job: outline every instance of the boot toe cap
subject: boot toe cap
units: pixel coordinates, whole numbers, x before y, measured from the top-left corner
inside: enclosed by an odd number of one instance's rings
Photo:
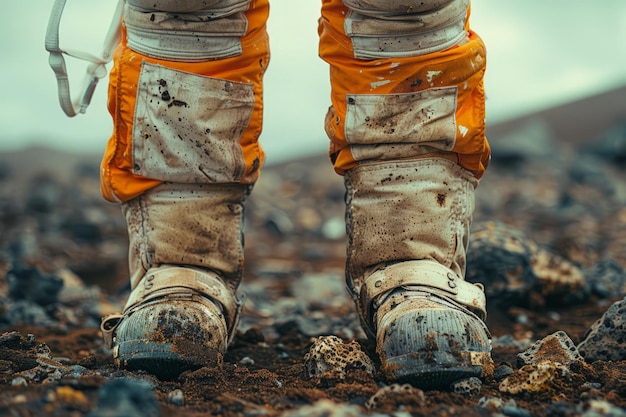
[[[168,379],[187,369],[196,369],[203,366],[219,366],[226,350],[227,342],[226,324],[219,308],[213,304],[176,300],[162,300],[141,307],[124,318],[120,323],[116,333],[116,343],[114,354],[116,361],[120,367],[132,370],[145,370],[163,379]]]
[[[480,319],[463,311],[441,305],[437,303],[420,300],[407,300],[387,313],[379,322],[377,339],[377,348],[385,377],[390,380],[411,382],[415,385],[425,389],[446,388],[453,382],[461,379],[488,375],[493,369],[490,338],[485,326]]]

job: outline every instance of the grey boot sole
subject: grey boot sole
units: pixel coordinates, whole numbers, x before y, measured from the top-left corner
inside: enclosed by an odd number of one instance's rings
[[[409,383],[414,386],[425,390],[436,389],[447,389],[453,382],[472,377],[480,377],[483,373],[483,366],[473,365],[471,360],[455,360],[453,364],[446,358],[441,359],[441,352],[424,355],[410,354],[388,358],[384,367],[383,371],[387,379],[394,381]]]
[[[493,362],[490,355],[491,349],[490,339],[484,324],[476,317],[462,311],[443,306],[437,303],[421,300],[407,300],[388,312],[379,323],[379,331],[377,343],[377,349],[382,365],[382,372],[388,380],[409,383],[423,389],[447,389],[452,383],[461,379],[486,375],[493,371]]]
[[[187,355],[178,353],[172,343],[159,343],[145,339],[120,343],[116,348],[116,360],[121,368],[133,371],[144,370],[156,376],[162,380],[173,380],[185,371],[198,369],[205,366],[218,367],[223,363],[223,355],[214,349],[208,348],[204,345],[194,345],[190,344],[186,346],[191,352]]]

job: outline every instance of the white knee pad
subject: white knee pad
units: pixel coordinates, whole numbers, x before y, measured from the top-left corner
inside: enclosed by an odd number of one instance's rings
[[[342,0],[350,10],[345,21],[345,31],[352,41],[355,57],[365,59],[417,56],[444,50],[458,43],[467,36],[464,28],[470,0]]]
[[[124,10],[124,19],[127,29],[129,47],[138,52],[154,58],[184,62],[198,62],[241,55],[241,38],[246,34],[248,23],[245,14],[252,0],[128,0]]]

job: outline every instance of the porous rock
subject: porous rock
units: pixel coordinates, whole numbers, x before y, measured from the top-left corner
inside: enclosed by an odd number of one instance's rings
[[[563,331],[558,331],[536,342],[529,348],[525,351],[517,355],[518,365],[520,366],[539,363],[543,361],[550,361],[559,363],[564,365],[568,365],[574,361],[583,360],[575,345],[569,336]]]
[[[583,341],[578,346],[578,350],[587,362],[592,362],[600,360],[607,361],[616,361],[626,359],[626,296],[625,298],[612,304],[605,312],[600,319],[592,325]]]
[[[499,386],[499,390],[504,393],[513,394],[518,394],[526,392],[540,392],[548,390],[552,388],[555,382],[561,379],[569,379],[571,374],[567,367],[559,363],[548,361],[544,361],[539,363],[526,365],[517,370],[511,375],[504,379]]]
[[[452,391],[458,394],[467,395],[477,394],[482,387],[482,382],[479,378],[475,377],[472,377],[464,379],[452,383],[450,387]]]
[[[375,368],[373,362],[362,350],[359,344],[354,340],[349,343],[344,343],[339,337],[331,335],[318,337],[313,339],[313,344],[304,358],[304,363],[308,377],[320,376],[324,375],[341,379],[345,379],[346,373],[350,370],[362,370],[373,375]]]

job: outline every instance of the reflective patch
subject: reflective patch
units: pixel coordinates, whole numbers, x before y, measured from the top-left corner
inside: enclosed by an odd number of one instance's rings
[[[455,0],[393,0],[343,0],[344,4],[351,9],[357,11],[362,14],[371,15],[376,15],[391,16],[412,13],[418,13],[438,9]]]
[[[182,1],[178,0],[127,0],[127,3],[135,7],[146,10],[153,10],[173,12],[183,13],[184,12],[192,12],[205,9],[218,9],[223,7],[218,7],[225,3],[232,6],[232,4],[241,3],[243,0],[186,0]],[[244,0],[243,2],[248,3],[251,1],[249,0]]]
[[[208,8],[184,12],[168,11],[174,7],[168,4],[161,5],[164,9],[147,9],[126,4],[124,11],[124,20],[127,30],[128,46],[135,51],[150,57],[183,62],[198,62],[235,56],[242,54],[241,39],[247,32],[248,24],[245,12],[249,7],[250,0],[224,0]]]
[[[456,141],[456,129],[457,87],[446,87],[429,89],[412,93],[377,95],[348,95],[345,128],[346,139],[350,145],[351,152],[355,160],[386,160],[421,155],[435,151],[452,151]]]
[[[239,141],[249,122],[253,112],[254,100],[253,85],[206,77],[174,70],[164,67],[143,62],[139,81],[133,129],[133,173],[158,180],[185,183],[221,183],[240,182],[245,172],[246,164]]]
[[[385,6],[375,1],[343,1],[351,9],[345,18],[344,31],[351,39],[355,57],[361,59],[372,59],[398,57],[419,56],[447,49],[462,41],[466,37],[465,22],[470,0],[461,0],[421,2],[403,2],[404,6],[392,2]]]

